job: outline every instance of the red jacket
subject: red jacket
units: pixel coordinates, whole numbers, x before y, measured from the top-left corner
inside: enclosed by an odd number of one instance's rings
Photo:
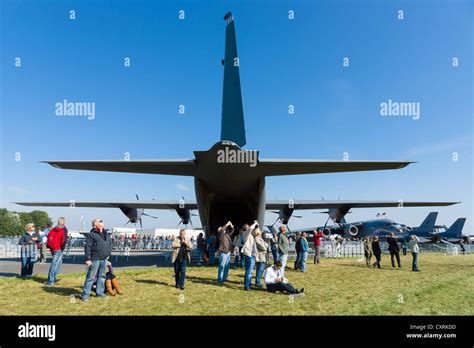
[[[49,231],[47,245],[51,252],[55,252],[56,251],[61,250],[65,243],[65,234],[64,228],[61,228],[56,226]]]
[[[324,236],[323,232],[319,232],[314,234],[313,233],[313,237],[314,245],[317,246],[321,246],[321,241],[320,239],[324,237]]]

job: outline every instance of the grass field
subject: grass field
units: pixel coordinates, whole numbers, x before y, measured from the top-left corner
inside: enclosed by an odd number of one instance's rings
[[[411,256],[402,256],[402,269],[390,269],[388,256],[383,254],[381,270],[366,267],[364,262],[355,258],[337,259],[323,259],[317,270],[311,261],[308,265],[308,273],[302,273],[287,269],[286,276],[296,287],[306,287],[306,296],[295,298],[281,294],[270,294],[263,290],[243,291],[243,270],[230,270],[229,282],[222,286],[216,284],[216,267],[188,267],[186,289],[182,291],[174,288],[173,268],[153,268],[115,271],[125,291],[124,295],[101,299],[92,297],[88,303],[82,303],[79,298],[85,274],[60,275],[60,283],[54,288],[45,287],[46,276],[38,276],[28,280],[16,278],[0,278],[0,314],[5,315],[216,315],[419,315],[474,315],[474,255],[454,256],[427,253],[420,255],[420,273],[410,272]]]

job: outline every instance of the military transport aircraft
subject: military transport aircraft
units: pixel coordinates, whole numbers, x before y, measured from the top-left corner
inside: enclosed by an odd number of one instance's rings
[[[26,206],[59,206],[119,208],[125,206],[131,209],[175,209],[180,216],[190,218],[190,210],[198,210],[203,230],[208,234],[216,233],[217,228],[230,220],[237,226],[256,220],[263,226],[265,210],[279,210],[284,217],[290,217],[295,209],[331,209],[337,216],[352,208],[389,207],[444,206],[451,205],[458,202],[411,202],[389,201],[336,201],[266,200],[265,179],[272,176],[399,169],[413,163],[408,161],[364,161],[334,160],[260,159],[258,151],[241,149],[246,143],[246,139],[240,80],[240,63],[237,50],[234,15],[229,11],[224,17],[226,25],[225,43],[224,74],[220,140],[207,151],[194,151],[194,159],[182,160],[174,160],[82,161],[44,161],[54,167],[67,169],[190,176],[194,178],[196,202],[171,201],[86,202],[16,202]]]

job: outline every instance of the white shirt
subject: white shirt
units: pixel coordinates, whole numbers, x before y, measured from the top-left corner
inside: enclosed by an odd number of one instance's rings
[[[254,242],[252,246],[252,256],[255,257],[257,256],[257,247],[255,242],[255,238],[254,237]]]
[[[410,247],[411,252],[416,253],[420,252],[419,251],[419,247],[418,242],[420,241],[418,237],[416,236],[415,235],[415,240],[410,240],[408,243],[409,249]]]
[[[279,269],[275,270],[273,266],[271,266],[267,268],[265,272],[265,279],[264,277],[265,284],[272,284],[276,283],[276,278],[283,278],[282,272],[281,269]]]
[[[40,236],[41,242],[42,244],[46,244],[47,242],[48,236],[46,232],[47,231],[40,231],[39,234],[39,238]]]

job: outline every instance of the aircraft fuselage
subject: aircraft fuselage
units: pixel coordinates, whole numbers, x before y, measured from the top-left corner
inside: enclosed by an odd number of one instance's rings
[[[209,151],[196,151],[195,155],[197,166],[197,173],[195,177],[195,186],[196,200],[202,225],[206,234],[215,234],[218,228],[230,220],[237,228],[246,223],[251,223],[255,220],[259,221],[260,225],[264,224],[265,204],[265,178],[258,175],[255,170],[258,151],[244,151],[236,144],[226,141],[215,144]]]

